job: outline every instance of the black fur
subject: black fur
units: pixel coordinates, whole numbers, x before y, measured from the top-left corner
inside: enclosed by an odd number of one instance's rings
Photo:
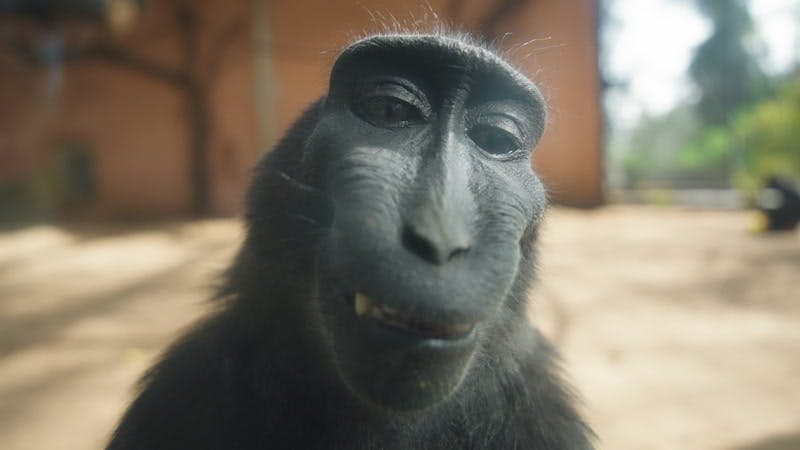
[[[346,49],[334,67],[328,96],[312,106],[258,166],[247,204],[247,238],[219,295],[221,310],[176,344],[144,378],[141,391],[114,434],[108,449],[498,449],[590,450],[590,431],[573,409],[571,395],[561,381],[553,348],[526,320],[526,298],[536,258],[535,237],[546,203],[544,190],[530,168],[530,154],[545,126],[544,105],[535,87],[492,52],[461,38],[430,35],[398,35],[367,38]],[[459,323],[475,323],[468,337],[434,338],[352,313],[354,292],[364,292],[384,305],[444,327]],[[493,130],[498,108],[518,116],[520,149],[504,153],[506,121]],[[419,98],[384,80],[396,75],[420,91]],[[478,135],[489,127],[489,138]]]

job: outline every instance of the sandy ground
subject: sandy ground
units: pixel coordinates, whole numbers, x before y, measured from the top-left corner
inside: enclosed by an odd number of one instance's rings
[[[756,237],[747,233],[747,212],[693,212],[665,209],[613,207],[590,212],[555,209],[544,229],[540,284],[532,294],[535,304],[530,314],[563,349],[567,370],[584,399],[583,407],[600,437],[600,449],[617,450],[679,449],[686,450],[800,450],[800,233]],[[239,224],[231,219],[141,227],[34,227],[0,233],[0,450],[100,449],[129,399],[133,383],[163,347],[203,313],[210,287],[232,256],[243,234]]]

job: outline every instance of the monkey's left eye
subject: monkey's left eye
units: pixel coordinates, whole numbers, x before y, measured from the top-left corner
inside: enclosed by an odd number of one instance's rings
[[[416,123],[422,122],[424,117],[422,112],[419,108],[404,100],[391,96],[370,96],[361,100],[357,106],[356,111],[361,118],[377,126],[384,127],[394,127],[407,126]]]
[[[493,155],[501,156],[510,154],[521,148],[521,143],[518,138],[511,133],[499,127],[483,124],[472,127],[468,132],[469,138],[483,150]]]

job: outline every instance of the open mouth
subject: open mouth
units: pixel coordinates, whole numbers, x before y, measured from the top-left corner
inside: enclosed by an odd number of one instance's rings
[[[360,318],[376,320],[383,325],[402,331],[418,335],[423,338],[456,340],[468,336],[474,328],[474,323],[444,323],[418,317],[381,304],[360,292],[352,296],[355,315]]]

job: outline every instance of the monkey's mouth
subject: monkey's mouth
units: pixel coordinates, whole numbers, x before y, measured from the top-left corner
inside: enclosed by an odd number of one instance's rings
[[[465,338],[471,335],[475,327],[475,323],[446,323],[432,320],[403,312],[379,303],[362,293],[358,292],[350,297],[353,303],[355,315],[361,319],[374,320],[384,326],[404,332],[413,334],[422,338],[433,339],[458,340]]]

